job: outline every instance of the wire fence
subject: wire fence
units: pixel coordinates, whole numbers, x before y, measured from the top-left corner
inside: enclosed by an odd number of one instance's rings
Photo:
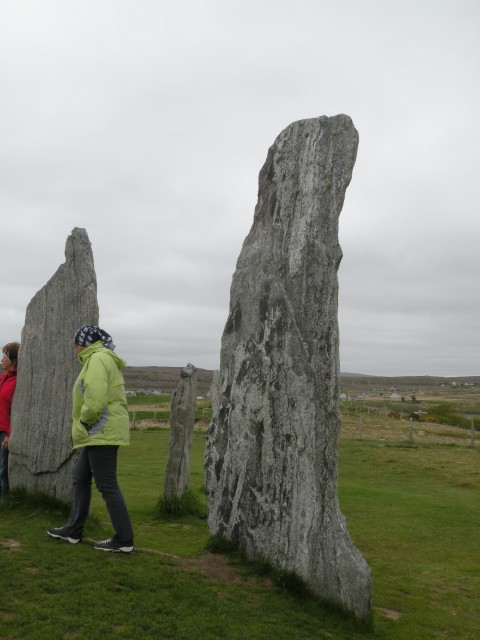
[[[386,412],[372,410],[364,412],[354,412],[344,408],[341,413],[342,420],[341,431],[341,437],[374,440],[385,442],[397,442],[411,445],[418,444],[439,443],[473,447],[477,446],[480,435],[476,429],[475,421],[471,417],[469,429],[460,426],[440,424],[426,421],[416,421],[412,418],[406,416],[397,418],[390,415]]]

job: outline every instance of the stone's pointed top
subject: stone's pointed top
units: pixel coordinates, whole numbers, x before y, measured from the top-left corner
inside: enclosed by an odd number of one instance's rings
[[[85,228],[75,227],[74,227],[71,233],[71,236],[75,236],[84,235],[87,237],[89,237]]]
[[[90,241],[86,229],[82,228],[75,227],[70,234],[67,239],[67,244],[70,242],[81,242],[88,243],[90,246]]]
[[[182,377],[189,377],[193,375],[196,371],[197,370],[195,366],[193,364],[189,363],[181,370],[180,375]]]
[[[86,229],[75,227],[67,238],[65,246],[65,255],[67,263],[70,263],[74,259],[79,263],[83,261],[89,261],[93,266],[93,258],[90,241]]]
[[[358,133],[350,116],[343,114],[339,114],[334,116],[319,116],[319,117],[303,119],[293,122],[283,129],[277,137],[274,144],[288,132],[298,129],[302,129],[307,134],[308,132],[316,129],[319,132],[329,129],[337,133],[341,131],[352,134],[358,142]]]

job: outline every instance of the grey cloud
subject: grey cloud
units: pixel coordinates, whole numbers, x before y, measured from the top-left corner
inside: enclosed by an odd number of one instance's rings
[[[86,227],[92,244],[97,272],[101,321],[115,336],[121,354],[132,364],[181,364],[190,359],[198,366],[217,366],[221,333],[228,311],[229,286],[241,245],[253,221],[258,173],[277,134],[293,120],[343,112],[351,115],[360,134],[359,155],[340,221],[340,240],[345,255],[339,271],[342,368],[370,373],[473,373],[478,362],[477,299],[479,226],[476,187],[479,147],[478,21],[480,9],[474,0],[405,2],[398,6],[378,0],[327,2],[312,0],[227,3],[215,0],[174,4],[121,0],[75,4],[54,0],[41,2],[0,2],[0,77],[3,89],[0,110],[0,196],[4,277],[0,283],[3,306],[2,334],[18,336],[27,303],[64,260],[64,243],[73,226]]]

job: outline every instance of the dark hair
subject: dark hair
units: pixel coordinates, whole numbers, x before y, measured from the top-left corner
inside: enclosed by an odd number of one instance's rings
[[[14,365],[17,365],[18,356],[18,352],[20,347],[20,343],[16,342],[11,342],[3,346],[3,352]]]

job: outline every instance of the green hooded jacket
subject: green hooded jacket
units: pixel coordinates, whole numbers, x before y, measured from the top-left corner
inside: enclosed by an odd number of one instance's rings
[[[82,365],[82,369],[74,385],[73,392],[72,419],[72,440],[74,449],[86,446],[99,445],[128,445],[130,441],[129,420],[122,370],[126,363],[112,351],[102,346],[102,342],[98,341],[89,346],[78,354],[78,359]]]

